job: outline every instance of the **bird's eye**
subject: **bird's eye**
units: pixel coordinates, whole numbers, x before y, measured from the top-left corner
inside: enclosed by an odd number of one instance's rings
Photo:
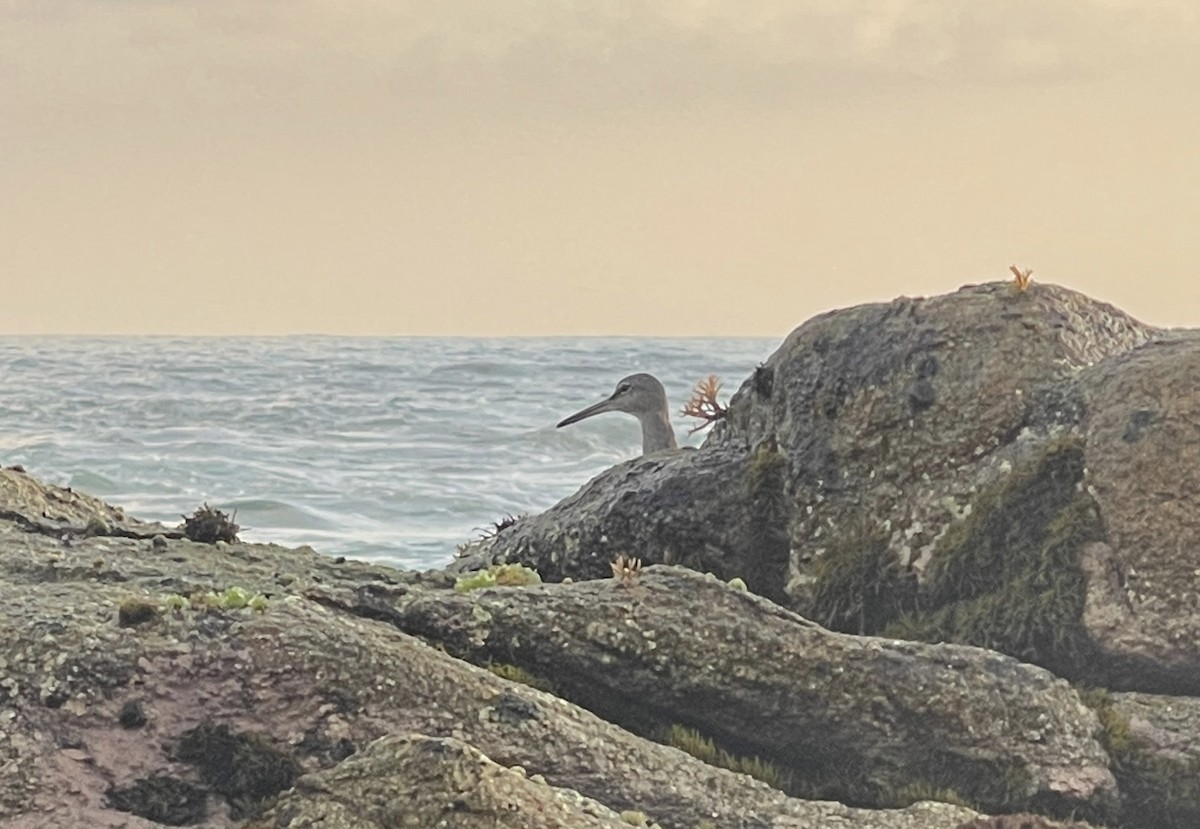
[[[626,383],[622,383],[617,388],[617,394],[623,394],[629,392],[631,389],[631,385]]]

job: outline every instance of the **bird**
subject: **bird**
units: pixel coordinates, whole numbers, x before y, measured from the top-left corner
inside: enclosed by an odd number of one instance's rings
[[[643,455],[678,447],[669,418],[669,408],[664,387],[656,377],[647,373],[636,373],[619,380],[611,396],[564,419],[557,424],[557,429],[602,413],[616,411],[634,415],[641,422]]]

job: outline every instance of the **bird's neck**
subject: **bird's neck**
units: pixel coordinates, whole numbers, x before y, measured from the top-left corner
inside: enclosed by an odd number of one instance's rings
[[[643,454],[669,449],[677,448],[676,438],[669,421],[669,414],[665,411],[654,414],[649,414],[639,418],[641,422],[643,438]]]

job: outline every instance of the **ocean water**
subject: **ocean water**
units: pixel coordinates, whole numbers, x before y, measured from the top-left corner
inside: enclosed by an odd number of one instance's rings
[[[717,373],[728,396],[779,343],[779,339],[594,339],[354,338],[305,336],[268,338],[140,338],[0,337],[0,465],[20,464],[42,479],[102,497],[141,518],[175,524],[203,502],[237,514],[244,540],[311,546],[322,552],[422,569],[446,563],[460,544],[506,514],[536,513],[569,496],[599,471],[640,453],[640,427],[634,418],[613,412],[558,430],[556,421],[610,394],[618,378],[645,370],[661,378],[676,413],[698,380]],[[681,444],[699,445],[704,435],[685,435],[693,423],[675,414],[673,421]]]

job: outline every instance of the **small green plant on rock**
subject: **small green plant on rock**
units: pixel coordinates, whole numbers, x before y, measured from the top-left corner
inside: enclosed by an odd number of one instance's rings
[[[966,800],[960,793],[953,789],[924,782],[913,782],[888,791],[881,797],[879,805],[885,808],[903,808],[918,802],[925,801],[941,802],[972,809],[977,809],[975,805]]]
[[[751,776],[777,789],[786,790],[790,784],[788,777],[779,767],[758,757],[741,757],[717,746],[712,740],[696,730],[677,724],[672,724],[667,731],[664,742],[669,745],[682,750],[708,764]]]
[[[490,662],[485,666],[487,670],[499,677],[523,684],[529,687],[553,694],[553,685],[543,677],[533,674],[518,666],[507,663]]]
[[[222,609],[239,609],[247,607],[251,598],[251,594],[243,588],[237,587],[229,587],[218,596],[218,603]]]
[[[889,548],[887,534],[864,519],[833,541],[815,566],[811,613],[813,620],[834,631],[864,635],[874,635],[897,617],[915,607],[917,587],[915,575],[901,566],[896,556]]]
[[[203,611],[230,610],[248,609],[258,612],[265,612],[269,604],[267,597],[260,593],[252,593],[244,588],[233,586],[219,593],[208,591],[193,593],[187,600],[192,609]]]

